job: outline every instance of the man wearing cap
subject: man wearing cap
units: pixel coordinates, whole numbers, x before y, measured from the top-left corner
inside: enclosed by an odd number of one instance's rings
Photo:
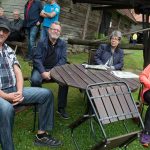
[[[122,36],[120,31],[113,31],[111,35],[110,36],[110,43],[108,44],[100,44],[99,48],[98,48],[94,57],[95,61],[95,64],[98,65],[104,65],[108,68],[112,69],[113,70],[121,70],[123,66],[123,59],[124,55],[123,51],[119,46],[121,39]]]
[[[51,90],[35,87],[23,87],[23,78],[19,63],[13,51],[8,45],[4,43],[9,35],[10,33],[10,29],[8,25],[3,21],[0,20],[0,75],[0,143],[3,150],[14,150],[14,146],[13,141],[12,134],[14,118],[14,106],[21,103],[22,104],[34,104],[34,103],[38,104],[39,110],[39,121],[38,129],[37,133],[35,137],[35,145],[43,146],[56,147],[62,144],[61,143],[60,141],[59,141],[47,134],[47,131],[51,130],[53,128],[54,110],[54,99]]]

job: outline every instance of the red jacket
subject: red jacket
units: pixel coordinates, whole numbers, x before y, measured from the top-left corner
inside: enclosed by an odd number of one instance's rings
[[[142,95],[141,95],[143,99],[143,94],[148,90],[150,90],[150,63],[142,72],[139,77],[140,82],[144,85],[143,92],[142,90]]]

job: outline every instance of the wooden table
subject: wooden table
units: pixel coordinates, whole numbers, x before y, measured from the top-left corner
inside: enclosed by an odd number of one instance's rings
[[[110,73],[110,71],[99,70],[89,69],[85,69],[82,65],[76,64],[68,64],[64,65],[55,67],[51,70],[51,75],[52,79],[54,79],[58,84],[65,85],[81,89],[86,89],[87,85],[90,84],[103,82],[114,81],[125,81],[129,86],[132,92],[136,91],[140,86],[140,83],[138,79],[128,78],[130,79],[122,79],[115,76]]]

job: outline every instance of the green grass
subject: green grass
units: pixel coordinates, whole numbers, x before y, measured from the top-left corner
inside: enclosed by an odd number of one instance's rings
[[[65,120],[61,119],[55,112],[55,127],[51,134],[59,139],[63,141],[63,146],[59,148],[55,148],[55,149],[60,150],[72,150],[76,149],[71,138],[70,129],[69,131],[68,125],[75,120],[82,114],[83,114],[86,102],[84,100],[84,94],[80,93],[78,89],[73,88],[69,88],[68,100],[67,111],[70,115],[70,119],[69,120]],[[33,113],[31,109],[20,113],[16,115],[15,119],[13,136],[16,150],[46,150],[51,148],[33,146],[35,145],[33,143],[35,133],[32,132],[33,122]],[[81,150],[86,150],[90,148],[94,144],[93,137],[91,137],[91,132],[89,126],[89,122],[86,122],[86,123],[82,125],[76,130],[76,134]],[[137,72],[138,72],[143,69],[142,68],[143,59],[142,58],[142,51],[132,51],[132,54],[126,55],[125,58],[125,64],[124,69],[127,70],[131,70]],[[86,53],[82,53],[80,54],[74,55],[70,55],[68,59],[71,63],[75,63],[78,64],[83,62],[87,62],[88,54]],[[18,58],[22,67],[23,75],[25,76],[29,76],[31,72],[31,68],[28,64],[28,63],[23,61],[23,60],[19,55]],[[55,99],[55,111],[57,108],[57,97],[58,85],[54,83],[52,84],[53,83],[49,84],[44,84],[43,87],[48,88],[49,88],[53,91]],[[129,146],[129,150],[133,150],[142,149],[144,148],[140,145],[138,140],[136,140]],[[108,130],[112,133],[116,133],[120,131],[121,131],[120,126],[114,128],[112,127],[108,127]],[[29,82],[25,82],[25,86],[29,86]],[[135,98],[137,95],[137,93],[135,93]]]

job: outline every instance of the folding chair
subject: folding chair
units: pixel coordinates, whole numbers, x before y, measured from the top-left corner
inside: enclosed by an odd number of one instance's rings
[[[121,82],[116,81],[112,82],[108,82],[93,84],[89,85],[86,90],[87,95],[90,102],[91,109],[89,109],[88,114],[83,116],[79,119],[70,125],[72,136],[73,139],[77,149],[79,149],[79,147],[73,133],[74,129],[90,118],[94,118],[99,127],[99,131],[101,131],[97,133],[102,135],[101,136],[99,140],[96,144],[96,145],[92,147],[92,150],[109,150],[117,147],[126,149],[129,144],[138,137],[139,133],[144,129],[144,125],[141,118],[135,102],[134,101],[130,90],[128,86],[125,82]],[[112,125],[116,126],[116,123],[121,124],[121,132],[123,132],[119,135],[111,135],[110,137],[110,133],[107,130],[107,125]],[[138,124],[134,124],[131,120],[136,117],[136,118],[139,118],[140,123],[140,127]],[[91,130],[93,131],[93,135],[95,135],[95,132],[93,127],[93,123],[91,123]],[[132,122],[132,129],[129,124]],[[134,129],[133,131],[133,124],[135,128]]]

